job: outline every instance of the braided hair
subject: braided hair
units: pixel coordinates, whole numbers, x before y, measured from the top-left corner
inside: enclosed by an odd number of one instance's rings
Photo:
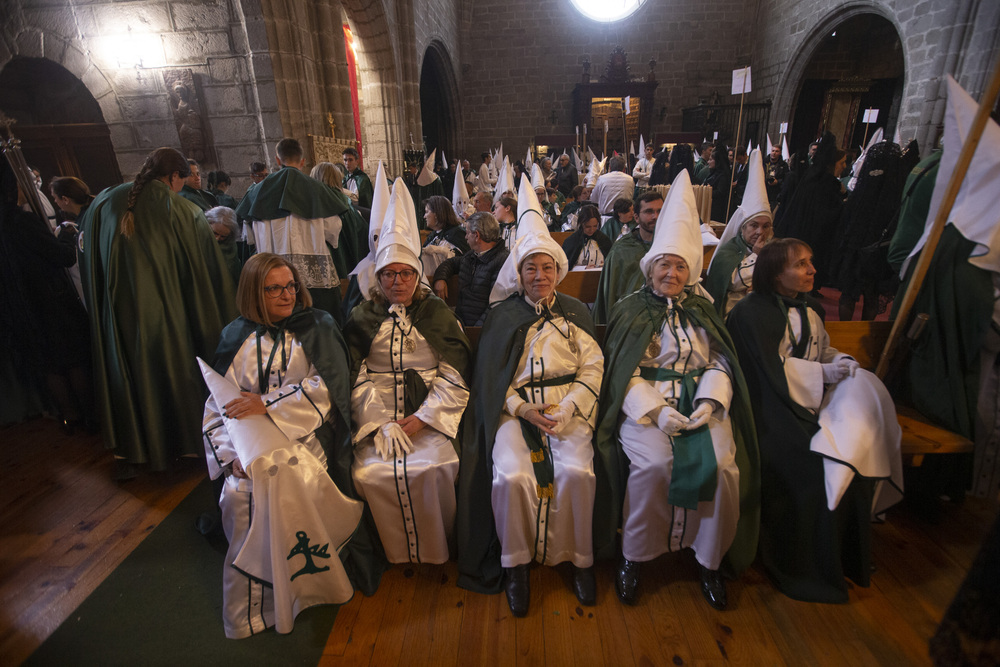
[[[129,191],[127,202],[127,209],[120,221],[119,233],[129,239],[134,232],[134,210],[139,195],[144,187],[152,180],[170,176],[176,171],[180,177],[185,178],[190,174],[190,170],[187,159],[177,150],[169,147],[161,147],[149,154],[144,162]]]

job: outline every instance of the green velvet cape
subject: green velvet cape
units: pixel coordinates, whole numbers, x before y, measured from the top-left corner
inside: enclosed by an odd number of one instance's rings
[[[97,197],[86,213],[81,274],[86,275],[95,377],[96,404],[107,447],[133,464],[149,464],[153,470],[166,470],[177,456],[189,454],[203,455],[201,428],[205,391],[195,356],[210,360],[223,328],[236,314],[233,282],[205,216],[196,206],[171,191],[163,182],[152,180],[142,189],[134,207],[135,229],[131,239],[119,234],[120,217],[125,213],[131,182],[106,190]]]
[[[489,310],[479,341],[471,397],[464,421],[462,454],[459,473],[457,518],[459,586],[482,593],[498,593],[503,586],[503,569],[500,564],[501,548],[497,535],[491,501],[493,465],[492,452],[507,392],[521,358],[527,332],[540,318],[521,294],[513,294]],[[563,316],[591,336],[595,335],[594,325],[586,306],[575,298],[557,293],[552,314]],[[605,511],[601,505],[596,505],[595,512]]]
[[[750,250],[741,234],[737,233],[733,238],[716,248],[708,274],[704,283],[704,287],[713,298],[716,311],[721,317],[724,308],[733,273],[739,265],[748,255]]]
[[[605,379],[602,386],[598,427],[595,438],[595,468],[598,480],[595,507],[606,508],[602,513],[595,510],[594,521],[595,555],[602,558],[614,557],[620,552],[616,543],[629,469],[629,461],[618,440],[620,414],[629,383],[654,333],[658,333],[664,305],[647,287],[621,299],[612,310],[605,340]],[[737,573],[749,566],[756,554],[760,511],[760,464],[756,433],[747,388],[730,335],[708,300],[689,291],[681,306],[692,322],[704,329],[721,348],[731,367],[733,396],[729,411],[736,448],[736,462],[739,469],[740,516],[736,535],[723,563],[728,572]]]
[[[255,187],[248,190],[237,212],[241,217],[264,221],[282,218],[292,215],[308,220],[333,216],[342,216],[350,209],[347,197],[337,192],[293,167],[286,166],[269,175]]]
[[[621,298],[639,289],[646,281],[639,267],[639,262],[652,245],[641,240],[638,227],[629,234],[614,242],[606,258],[600,278],[592,315],[597,324],[606,324],[613,306]]]
[[[320,310],[296,306],[293,314],[284,321],[284,327],[298,339],[306,355],[325,383],[331,400],[332,410],[331,417],[315,433],[326,453],[328,473],[341,492],[352,499],[360,499],[354,486],[351,471],[353,452],[351,425],[351,386],[349,382],[349,362],[347,346],[339,328],[330,314]],[[353,585],[369,597],[376,592],[382,573],[389,567],[369,509],[366,503],[364,514],[357,530],[340,555]],[[248,337],[263,326],[239,316],[223,330],[213,363],[214,369],[224,376],[237,352]]]

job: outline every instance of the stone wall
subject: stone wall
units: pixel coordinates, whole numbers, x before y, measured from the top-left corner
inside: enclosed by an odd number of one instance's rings
[[[900,35],[905,66],[903,98],[899,124],[902,138],[916,137],[923,151],[940,136],[944,111],[944,75],[953,74],[975,97],[981,94],[987,72],[1000,52],[997,35],[1000,22],[998,3],[987,0],[871,0],[844,2],[840,0],[762,0],[763,6],[759,22],[758,41],[753,57],[755,88],[752,99],[774,99],[770,131],[776,134],[779,122],[790,119],[802,79],[809,61],[823,39],[847,18],[871,12],[890,21]]]
[[[241,7],[228,0],[133,2],[46,0],[7,0],[0,44],[0,68],[15,56],[43,57],[59,64],[81,79],[100,104],[125,179],[133,178],[148,152],[163,145],[181,147],[160,68],[190,68],[201,96],[207,139],[214,144],[216,161],[207,160],[202,171],[219,168],[233,175],[235,193],[245,188],[249,161],[263,157],[265,141],[280,133],[267,52],[253,55]],[[133,51],[142,54],[141,66],[136,61]]]
[[[597,82],[614,47],[620,44],[626,49],[633,78],[645,78],[650,58],[656,59],[655,75],[659,83],[655,97],[653,131],[680,131],[682,109],[721,94],[723,103],[730,102],[731,72],[747,54],[753,6],[740,0],[717,0],[697,4],[672,0],[649,1],[629,18],[607,25],[587,19],[566,0],[482,0],[462,9],[459,20],[462,29],[460,80],[467,155],[475,155],[504,141],[505,150],[520,155],[535,134],[572,134],[572,90],[581,79],[583,59],[591,60],[591,80]]]

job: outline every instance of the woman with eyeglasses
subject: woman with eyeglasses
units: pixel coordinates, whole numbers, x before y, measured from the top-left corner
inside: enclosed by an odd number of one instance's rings
[[[347,349],[339,328],[328,313],[312,308],[309,291],[301,287],[297,269],[277,254],[261,253],[250,257],[243,270],[236,297],[240,316],[223,330],[213,368],[241,389],[241,397],[220,406],[210,396],[205,405],[203,428],[207,465],[211,478],[222,481],[219,498],[223,526],[229,545],[223,577],[224,600],[223,613],[226,636],[233,639],[250,636],[276,625],[275,609],[288,601],[274,598],[276,588],[232,566],[247,541],[251,524],[267,505],[273,513],[276,500],[283,506],[297,502],[295,498],[267,499],[254,496],[255,484],[248,474],[249,465],[240,460],[224,419],[237,420],[253,415],[266,415],[293,444],[287,464],[325,469],[341,493],[314,493],[332,506],[323,508],[323,512],[351,516],[350,449],[350,421]],[[352,584],[370,596],[377,586],[384,560],[365,549],[364,557],[356,556],[357,544],[368,544],[366,523],[362,522],[343,556],[322,560],[321,567],[346,567]],[[278,613],[278,632],[284,630]]]
[[[470,395],[465,378],[470,359],[470,345],[453,312],[421,283],[420,240],[413,203],[402,179],[396,180],[381,230],[375,268],[377,280],[370,299],[353,308],[344,331],[351,355],[353,385],[351,404],[354,426],[355,459],[352,471],[359,493],[369,504],[389,562],[442,563],[449,559],[449,545],[453,540],[456,507],[455,486],[459,460],[454,441]]]

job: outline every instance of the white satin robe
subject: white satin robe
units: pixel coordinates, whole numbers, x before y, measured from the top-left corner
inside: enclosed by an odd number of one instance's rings
[[[327,244],[337,249],[343,224],[339,216],[335,215],[324,218],[306,219],[292,214],[284,218],[265,221],[255,220],[247,228],[246,239],[248,243],[255,246],[257,253],[268,252],[280,255],[296,267],[304,286],[310,288],[331,289],[339,286],[340,282]]]
[[[821,365],[848,356],[829,346],[829,338],[819,314],[807,307],[810,329],[809,345],[803,358],[792,357],[792,344],[787,327],[779,348],[791,398],[815,414],[818,412],[820,429],[810,440],[810,450],[824,457],[824,475],[829,510],[835,509],[855,474],[882,480],[876,487],[872,511],[873,515],[882,513],[902,499],[903,479],[901,452],[901,430],[896,417],[894,402],[883,384],[873,373],[863,369],[833,385],[824,385]],[[788,312],[789,323],[797,340],[801,334],[801,319],[798,309],[791,308]]]
[[[355,457],[352,472],[359,494],[368,502],[389,561],[395,563],[409,562],[444,563],[449,559],[449,546],[453,540],[456,505],[456,482],[459,460],[450,438],[455,437],[469,397],[468,387],[458,372],[439,356],[414,326],[390,314],[382,324],[373,340],[369,354],[362,364],[352,395],[352,414],[355,427]],[[374,448],[374,432],[385,423],[404,418],[404,372],[407,368],[417,370],[428,389],[428,396],[414,414],[428,425],[411,437],[413,452],[384,461]],[[415,345],[408,351],[407,339]]]
[[[734,270],[725,296],[726,300],[722,314],[723,320],[727,316],[734,306],[741,300],[747,296],[752,287],[752,278],[757,259],[756,253],[751,252],[749,255],[745,256]]]
[[[592,337],[564,318],[557,317],[548,322],[541,320],[527,330],[524,349],[506,398],[493,449],[492,507],[501,547],[501,565],[508,568],[536,561],[548,565],[569,561],[581,568],[593,566],[592,522],[596,483],[593,461],[592,437],[604,364],[603,353]],[[530,402],[556,404],[567,398],[577,407],[566,427],[556,436],[540,435],[554,465],[553,497],[539,499],[533,466],[516,411],[525,402],[515,390],[532,380],[549,379],[572,374],[576,376],[575,382],[561,386],[526,388]],[[571,351],[566,335],[575,342],[576,352]]]
[[[574,266],[571,270],[578,270],[603,267],[605,261],[605,257],[600,249],[600,247],[595,240],[591,239],[586,241],[581,249]]]
[[[658,428],[655,418],[663,405],[677,409],[681,388],[680,381],[646,381],[636,369],[623,402],[619,439],[630,463],[623,510],[622,548],[625,559],[642,562],[652,560],[664,553],[692,548],[699,563],[709,569],[716,570],[734,538],[739,518],[739,471],[735,459],[736,449],[728,413],[733,393],[729,363],[721,354],[706,331],[690,322],[683,327],[673,309],[660,330],[661,342],[659,353],[644,352],[639,366],[664,368],[684,372],[705,368],[704,374],[699,378],[693,404],[697,408],[700,399],[714,399],[719,405],[709,423],[718,472],[716,493],[712,501],[700,501],[696,510],[673,506],[668,501],[673,462],[673,439]]]
[[[261,396],[270,419],[294,445],[257,458],[249,472],[253,479],[261,479],[256,490],[253,480],[233,477],[231,467],[237,453],[215,400],[210,395],[205,406],[203,429],[208,470],[212,479],[226,475],[220,500],[223,527],[229,543],[223,574],[223,621],[227,638],[245,638],[274,626],[279,633],[290,633],[295,616],[303,609],[316,604],[343,603],[351,599],[354,592],[337,553],[357,528],[362,504],[341,494],[325,470],[327,457],[314,433],[328,418],[332,407],[326,386],[295,337],[286,331],[271,364],[266,393]],[[260,392],[256,333],[251,333],[237,352],[225,376],[244,391]],[[287,557],[297,543],[295,532],[304,528],[313,547],[327,545],[326,556],[315,556],[313,563],[329,570],[287,580],[306,561],[304,556]],[[261,339],[262,360],[265,365],[275,343],[267,333]],[[286,525],[292,532],[281,530]]]

